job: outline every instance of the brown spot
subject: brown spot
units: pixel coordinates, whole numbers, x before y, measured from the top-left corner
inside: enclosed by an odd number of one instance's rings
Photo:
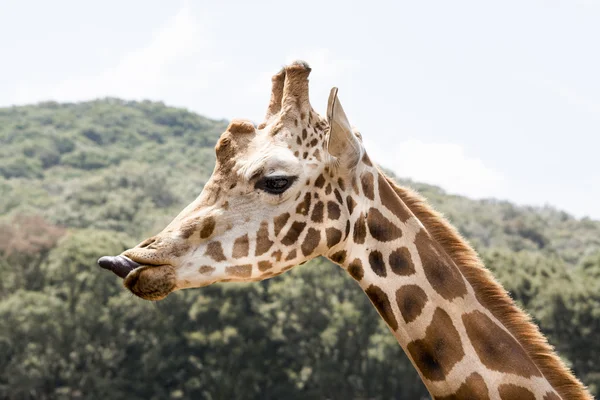
[[[215,267],[206,265],[204,265],[199,268],[199,273],[203,275],[208,275],[213,274],[211,273],[215,271]]]
[[[394,240],[400,238],[402,235],[402,231],[395,225],[382,215],[380,211],[374,208],[370,208],[367,218],[367,224],[372,237],[379,241],[385,242]]]
[[[245,264],[247,265],[243,265],[229,266],[225,268],[225,272],[230,275],[241,277],[250,277],[252,272],[252,265],[250,264]]]
[[[284,213],[274,218],[274,232],[275,236],[278,236],[280,232],[283,228],[287,222],[290,216],[290,214],[288,213]]]
[[[489,392],[486,384],[482,376],[477,373],[473,373],[468,376],[464,383],[459,387],[455,393],[448,396],[439,397],[435,397],[435,400],[489,400]]]
[[[422,310],[427,302],[427,296],[424,290],[416,285],[412,284],[401,286],[396,292],[396,299],[398,307],[405,322],[408,323],[413,321],[421,314]]]
[[[541,376],[540,372],[531,360],[521,345],[509,334],[501,328],[486,315],[478,311],[474,311],[470,313],[463,315],[462,318],[468,336],[474,348],[482,363],[488,368],[497,371],[511,373],[523,376],[528,378],[532,376]]]
[[[315,205],[312,212],[311,219],[314,222],[320,223],[324,221],[323,220],[324,204],[320,201],[315,204]]]
[[[259,270],[263,272],[273,267],[273,265],[270,261],[266,260],[264,261],[260,261],[258,262],[258,266]]]
[[[304,141],[307,137],[307,130],[304,128],[302,131],[302,138]]]
[[[318,141],[317,139],[313,139],[310,143],[310,145],[314,147],[315,146],[317,145]]]
[[[296,249],[292,249],[288,255],[285,260],[287,261],[295,259],[297,255]]]
[[[276,262],[279,262],[282,256],[282,253],[279,249],[271,254],[271,257],[275,259]]]
[[[532,392],[525,388],[512,384],[503,384],[498,387],[501,400],[535,400],[535,396]]]
[[[459,334],[454,326],[450,317],[444,310],[438,307],[435,311],[431,322],[427,329],[425,338],[413,341],[408,344],[407,349],[417,367],[426,379],[437,381],[443,380],[455,364],[463,358],[464,354]]]
[[[208,243],[205,253],[206,256],[208,256],[218,262],[226,260],[221,243],[217,241],[213,241]]]
[[[343,206],[343,200],[341,194],[337,188],[333,190],[335,191],[334,192],[335,196],[338,203]]]
[[[189,249],[190,247],[188,244],[184,243],[179,245],[174,245],[171,249],[170,254],[174,256],[175,257],[179,257],[186,253]]]
[[[366,231],[366,227],[365,218],[363,213],[361,213],[355,223],[353,233],[353,239],[354,243],[361,244],[365,243]]]
[[[208,217],[203,220],[203,222],[202,227],[200,232],[200,236],[203,240],[204,239],[208,238],[213,232],[216,224],[215,219],[212,217]]]
[[[292,223],[292,224],[286,234],[282,239],[282,243],[287,246],[294,244],[297,242],[299,236],[302,232],[306,226],[306,223],[296,221]]]
[[[348,220],[346,221],[345,234],[344,238],[345,240],[348,236],[350,232],[350,221]]]
[[[377,275],[382,277],[386,277],[387,275],[386,267],[384,262],[382,253],[376,250],[369,253],[369,261],[371,268]]]
[[[357,182],[356,176],[352,176],[351,183],[354,193],[358,195],[359,194],[359,190]]]
[[[237,182],[233,182],[230,186],[229,188],[230,190],[235,188],[237,186]]]
[[[350,275],[356,280],[359,281],[363,278],[364,274],[364,272],[361,260],[357,258],[355,258],[348,266],[347,270]]]
[[[428,280],[434,289],[443,297],[448,300],[466,295],[467,291],[464,279],[460,272],[452,260],[442,248],[437,243],[433,241],[425,230],[421,229],[416,235],[415,242],[421,261],[423,269]]]
[[[353,196],[348,195],[346,199],[346,202],[348,210],[350,215],[352,214],[354,209],[356,205],[356,203],[352,197]]]
[[[294,154],[295,157],[299,157],[299,152],[297,151],[295,151]]]
[[[323,175],[324,174],[320,174],[318,178],[317,178],[315,182],[315,186],[319,188],[323,188],[323,187],[325,183],[325,179]]]
[[[338,185],[342,191],[345,191],[345,184],[344,180],[340,177],[338,180]]]
[[[235,258],[240,258],[248,256],[249,252],[249,239],[247,234],[244,235],[235,239],[233,247],[232,256]]]
[[[415,273],[415,268],[408,248],[404,247],[400,247],[390,253],[389,262],[391,269],[395,274],[405,276],[410,275]]]
[[[297,127],[299,123],[297,117],[294,121],[295,126]]]
[[[330,248],[336,245],[341,241],[342,233],[341,231],[335,228],[327,228],[326,230],[327,246]]]
[[[317,161],[321,161],[321,158],[319,149],[315,149],[314,154],[313,152],[313,156]]]
[[[392,212],[400,221],[404,222],[410,218],[410,212],[405,204],[401,200],[386,180],[383,175],[379,174],[378,181],[378,190],[380,198],[382,204]]]
[[[340,215],[341,215],[340,208],[338,204],[332,201],[328,201],[327,204],[328,219],[335,220],[339,219]]]
[[[369,172],[365,172],[361,177],[361,183],[364,195],[370,200],[374,200],[374,180],[373,175]]]
[[[301,247],[304,256],[308,256],[312,254],[319,244],[321,236],[319,231],[313,228],[309,228],[302,244]]]
[[[296,212],[299,214],[307,216],[310,208],[311,198],[312,197],[310,192],[306,192],[308,193],[305,193],[304,200],[300,203],[297,205]]]
[[[334,262],[338,264],[342,264],[345,260],[346,256],[346,252],[345,250],[341,250],[331,255],[330,259]]]
[[[376,286],[370,285],[365,291],[369,298],[384,320],[390,327],[394,331],[396,331],[398,327],[398,324],[392,310],[390,302],[387,295],[383,290]]]
[[[256,244],[255,256],[259,256],[267,252],[271,247],[274,243],[269,239],[268,230],[268,226],[267,222],[263,221],[257,233]]]
[[[369,166],[372,166],[371,160],[370,159],[367,154],[368,153],[364,153],[363,157],[362,158],[363,163],[364,163]]]
[[[332,192],[332,185],[329,183],[328,183],[325,190],[327,196],[328,195]]]
[[[307,159],[308,155],[308,152],[304,152],[303,155],[303,159]]]
[[[543,400],[561,400],[559,396],[554,392],[548,392],[544,395]]]

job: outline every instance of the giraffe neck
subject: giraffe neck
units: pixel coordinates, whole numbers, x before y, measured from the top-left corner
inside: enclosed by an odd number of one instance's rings
[[[350,219],[352,230],[343,246],[332,250],[328,257],[341,264],[360,285],[389,327],[417,370],[434,399],[520,399],[545,400],[573,398],[589,399],[581,385],[566,369],[566,381],[576,386],[581,396],[565,397],[575,391],[556,390],[546,377],[528,350],[496,315],[482,297],[489,294],[481,284],[472,284],[465,275],[462,261],[452,257],[453,253],[429,231],[437,228],[420,219],[403,200],[398,191],[376,167],[362,165],[354,192],[362,191],[363,202],[351,211]],[[490,276],[492,289],[500,287]],[[530,329],[538,330],[523,316]],[[475,259],[475,252],[469,247]]]

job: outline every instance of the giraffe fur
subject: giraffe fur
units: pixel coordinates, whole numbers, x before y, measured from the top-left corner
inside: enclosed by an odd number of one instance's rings
[[[339,100],[336,87],[331,91],[325,119],[314,111],[309,101],[309,64],[296,62],[285,67],[272,78],[271,95],[264,122],[255,127],[250,121],[234,119],[216,144],[216,168],[198,198],[185,208],[163,231],[119,255],[131,269],[124,278],[124,285],[134,294],[147,300],[159,300],[176,290],[206,286],[218,282],[263,280],[276,276],[316,256],[325,256],[345,269],[365,292],[408,356],[434,399],[552,400],[592,399],[584,387],[563,364],[529,317],[518,308],[481,262],[473,249],[447,221],[414,192],[398,186],[371,161],[363,145],[360,133],[352,128]]]

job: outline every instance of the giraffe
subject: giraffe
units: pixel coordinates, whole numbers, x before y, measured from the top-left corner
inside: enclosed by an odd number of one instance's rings
[[[197,199],[190,204],[161,232],[117,256],[102,257],[98,264],[121,277],[126,288],[143,299],[160,300],[175,290],[206,286],[217,282],[262,280],[276,276],[314,257],[325,256],[345,269],[364,291],[402,347],[434,399],[552,400],[591,399],[591,395],[565,366],[527,315],[516,306],[505,291],[482,264],[474,250],[447,221],[414,192],[398,186],[371,161],[364,148],[360,133],[351,127],[334,87],[330,94],[324,119],[310,105],[308,91],[309,66],[304,62],[294,62],[284,68],[272,78],[271,96],[264,122],[257,126],[246,120],[233,119],[216,144],[216,164],[213,174]]]

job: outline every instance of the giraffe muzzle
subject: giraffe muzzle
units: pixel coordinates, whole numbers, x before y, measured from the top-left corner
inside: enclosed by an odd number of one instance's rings
[[[130,272],[142,265],[122,255],[117,256],[103,256],[98,260],[98,264],[100,267],[111,271],[121,278],[125,278]]]

